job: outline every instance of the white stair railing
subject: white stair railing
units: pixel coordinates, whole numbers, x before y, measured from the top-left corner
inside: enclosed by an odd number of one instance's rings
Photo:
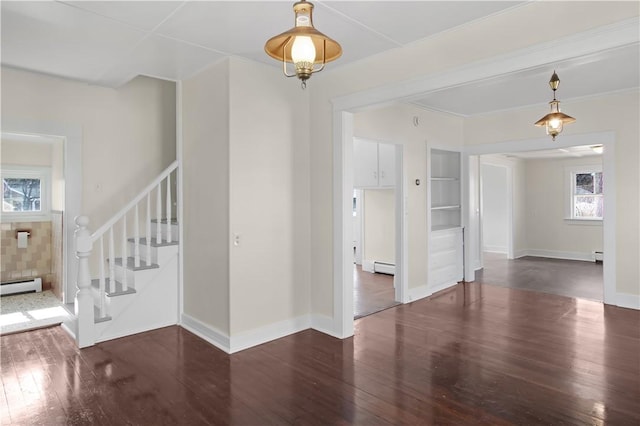
[[[179,162],[175,161],[168,167],[130,202],[103,225],[91,234],[87,228],[89,220],[86,216],[79,216],[76,220],[75,243],[79,262],[77,282],[78,290],[75,301],[75,311],[77,319],[77,331],[76,340],[79,347],[91,346],[95,343],[94,328],[94,305],[97,309],[99,317],[103,319],[109,316],[107,298],[108,293],[112,295],[118,292],[116,284],[116,253],[120,254],[122,269],[119,281],[121,291],[126,292],[134,283],[129,281],[127,269],[129,255],[128,244],[127,215],[133,211],[133,247],[132,254],[134,269],[141,266],[141,243],[139,223],[139,208],[146,209],[145,219],[145,243],[146,265],[151,264],[152,228],[151,196],[155,192],[156,202],[155,216],[156,228],[156,243],[162,243],[162,227],[165,227],[166,242],[172,242],[172,199],[171,176],[177,168]],[[93,242],[100,243],[96,261],[98,266],[96,288],[92,292],[90,265]],[[116,241],[115,227],[119,228],[120,241]],[[163,200],[163,183],[166,189],[166,196]],[[107,245],[107,256],[106,260],[104,246],[105,240]],[[164,217],[162,210],[163,201],[165,205]],[[116,243],[120,243],[119,251]],[[109,268],[104,268],[106,262]]]

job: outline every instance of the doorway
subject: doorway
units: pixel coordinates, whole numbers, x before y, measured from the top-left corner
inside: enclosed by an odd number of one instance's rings
[[[76,227],[74,220],[81,212],[82,188],[82,157],[81,153],[82,139],[82,129],[76,126],[28,119],[17,119],[10,117],[3,117],[2,132],[8,134],[27,135],[27,137],[52,137],[63,141],[62,163],[64,180],[60,183],[63,187],[64,192],[62,226],[63,231],[62,240],[63,263],[62,268],[62,281],[61,290],[63,303],[68,306],[74,302],[76,290],[75,280],[77,273],[77,261],[74,249],[73,238]]]
[[[612,288],[608,278],[614,274],[608,250],[616,250],[611,240],[611,223],[615,218],[604,219],[603,211],[616,211],[609,188],[615,188],[615,176],[612,165],[613,135],[606,133],[578,136],[565,136],[561,146],[556,145],[544,150],[527,150],[524,146],[535,146],[525,142],[519,150],[468,156],[469,168],[469,204],[479,203],[481,212],[474,226],[473,211],[469,210],[470,235],[474,239],[469,251],[474,264],[477,282],[605,302]],[[605,252],[609,262],[602,263]],[[586,145],[573,145],[577,140]]]
[[[353,318],[357,319],[392,307],[401,303],[403,290],[402,249],[404,242],[402,204],[403,183],[402,146],[366,139],[354,138],[354,146],[353,233]]]
[[[53,136],[2,132],[2,170],[3,192],[2,217],[2,306],[1,319],[2,333],[13,332],[62,322],[68,315],[62,306],[65,292],[64,272],[65,256],[64,216],[65,212],[64,138]]]

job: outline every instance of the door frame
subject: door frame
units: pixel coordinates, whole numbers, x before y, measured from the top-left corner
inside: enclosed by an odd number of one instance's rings
[[[616,274],[616,246],[615,241],[616,219],[616,206],[615,139],[615,132],[611,131],[575,135],[564,135],[553,142],[549,137],[470,146],[466,146],[463,152],[463,178],[466,183],[470,182],[470,177],[468,165],[470,156],[488,154],[495,154],[509,152],[523,152],[539,150],[565,148],[582,145],[604,145],[604,150],[602,160],[602,167],[603,173],[606,177],[606,187],[604,197],[604,207],[607,216],[603,222],[603,248],[606,258],[603,264],[603,300],[605,304],[617,305]],[[472,234],[477,234],[478,230],[472,219],[472,213],[465,202],[463,209],[464,219]],[[475,270],[469,261],[465,263],[465,276],[468,281],[473,281],[475,277]],[[465,258],[471,259],[471,248],[468,244],[465,248]],[[468,200],[471,195],[466,184],[464,198]]]
[[[74,245],[75,217],[81,214],[82,186],[82,131],[81,127],[49,122],[26,119],[18,119],[10,117],[3,117],[2,124],[2,132],[53,137],[63,139],[63,166],[65,183],[64,188],[65,199],[63,217],[63,284],[62,288],[63,296],[63,303],[68,304],[74,302],[76,291],[77,260]]]

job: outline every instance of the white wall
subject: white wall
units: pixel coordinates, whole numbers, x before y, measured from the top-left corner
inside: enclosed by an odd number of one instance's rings
[[[175,83],[140,76],[118,89],[106,88],[25,71],[2,67],[2,120],[11,122],[58,123],[82,129],[82,165],[76,165],[82,168],[82,213],[89,216],[91,229],[95,229],[111,217],[176,158],[175,133]]]
[[[285,78],[279,68],[234,58],[230,62],[230,233],[240,235],[240,245],[231,247],[230,266],[231,336],[277,323],[287,322],[309,313],[310,248],[309,199],[309,125],[308,92],[302,89],[297,81]]]
[[[307,93],[294,81],[284,78],[279,69],[236,58],[230,58],[211,67],[183,83],[184,187],[184,310],[189,325],[197,324],[198,330],[219,343],[225,350],[234,351],[294,331],[295,327],[309,328],[310,246],[308,108]]]
[[[313,312],[334,317],[333,239],[334,235],[333,219],[333,119],[332,100],[366,90],[449,70],[472,62],[489,58],[632,17],[638,16],[637,4],[617,3],[615,8],[606,2],[530,2],[521,6],[463,26],[416,43],[337,68],[330,68],[311,79],[307,87],[311,92],[311,156],[313,160],[311,167],[312,290]],[[618,245],[626,244],[632,248],[618,257],[618,290],[640,294],[637,283],[630,279],[637,274],[638,268],[631,258],[638,258],[638,230],[637,209],[617,213]],[[517,121],[508,121],[510,114],[497,114],[490,129],[464,125],[464,143],[495,143],[500,141],[527,138],[536,130],[535,137],[539,137],[539,129],[531,126],[532,117],[522,117]],[[615,113],[620,116],[613,121],[626,120],[624,134],[618,137],[626,139],[616,151],[616,167],[620,170],[637,169],[637,100],[627,112],[615,107]],[[583,121],[592,129],[613,129],[609,121],[588,113],[584,120],[573,114],[579,121],[566,129]],[[633,172],[625,182],[618,188],[638,186],[637,173]],[[501,129],[506,123],[521,130],[496,135],[495,129]],[[439,122],[423,121],[424,128],[437,131]],[[409,215],[420,215],[419,208],[409,207]],[[537,108],[532,114],[534,122],[539,114]],[[381,137],[374,135],[364,135],[355,133],[359,137]],[[409,199],[416,189],[409,186]],[[565,102],[565,109],[573,113],[572,109]],[[421,176],[409,174],[413,180]],[[580,126],[575,131],[588,128]]]
[[[395,264],[395,191],[392,189],[363,189],[364,255],[363,262],[379,262]]]
[[[507,186],[507,170],[505,167],[486,164],[482,164],[481,169],[482,201],[482,232],[483,250],[486,251],[506,254],[508,250],[508,228],[509,224],[507,206],[508,199]]]
[[[565,220],[568,201],[566,168],[574,166],[595,165],[602,166],[602,156],[594,156],[577,159],[535,160],[525,161],[526,179],[526,212],[527,245],[532,254],[540,254],[552,256],[582,259],[591,259],[593,251],[601,251],[603,247],[603,230],[601,222],[580,223]]]
[[[208,68],[190,79],[183,81],[182,91],[183,145],[183,248],[184,252],[183,289],[183,307],[184,313],[225,335],[229,334],[229,281],[229,181],[229,69],[228,60]]]
[[[402,145],[404,150],[403,159],[406,178],[407,219],[408,273],[408,287],[413,288],[427,285],[427,200],[427,141],[440,146],[448,146],[459,149],[462,145],[462,119],[451,115],[429,111],[408,105],[400,104],[361,112],[354,115],[354,136]],[[418,117],[419,125],[414,127],[413,117]],[[327,235],[314,235],[321,240],[326,239]],[[415,185],[416,178],[422,182],[420,186]],[[323,212],[328,206],[322,206]]]

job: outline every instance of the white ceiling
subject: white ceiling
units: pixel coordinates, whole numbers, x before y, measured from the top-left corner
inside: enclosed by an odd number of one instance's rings
[[[584,146],[577,146],[562,148],[544,150],[540,150],[524,152],[519,152],[500,154],[494,154],[500,157],[528,160],[572,158],[576,158],[598,156],[602,156],[602,153],[594,150],[594,146],[598,146],[602,147],[602,145],[595,145],[593,146],[586,145]]]
[[[227,56],[240,56],[277,67],[282,66],[264,53],[263,46],[267,39],[293,26],[292,1],[1,1],[1,61],[4,65],[111,87],[118,87],[140,74],[170,80],[188,78],[207,66]],[[478,19],[523,5],[525,1],[339,1],[315,0],[314,24],[318,29],[341,43],[344,53],[325,73],[363,58],[405,45]],[[466,116],[548,102],[552,96],[547,84],[552,68],[541,67],[491,80],[430,93],[412,100],[416,105]],[[562,82],[559,91],[560,100],[638,87],[638,44],[627,48],[556,64]]]

